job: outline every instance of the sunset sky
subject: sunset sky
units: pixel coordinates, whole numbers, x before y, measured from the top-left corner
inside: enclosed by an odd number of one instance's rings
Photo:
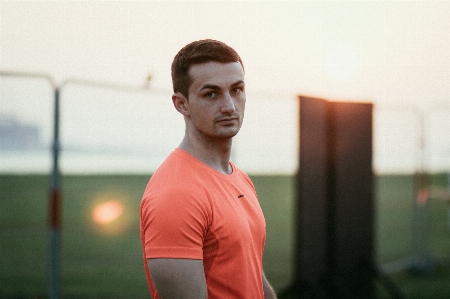
[[[0,1],[0,70],[47,73],[59,82],[72,77],[138,86],[143,86],[148,75],[152,74],[151,89],[171,90],[170,65],[174,56],[181,47],[194,40],[206,38],[220,39],[233,47],[241,54],[246,70],[247,98],[253,94],[255,99],[287,97],[289,102],[297,93],[337,100],[370,101],[380,106],[395,109],[415,106],[421,109],[450,110],[450,1],[138,1]],[[273,107],[258,107],[259,103],[253,103],[256,112],[271,114],[271,119],[286,120],[286,126],[293,126],[292,115],[274,115]],[[287,146],[292,150],[296,142]],[[3,92],[2,105],[5,101]]]

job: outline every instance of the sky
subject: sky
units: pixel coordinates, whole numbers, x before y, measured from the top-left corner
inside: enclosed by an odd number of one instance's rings
[[[255,99],[247,105],[254,114],[248,123],[261,127],[269,122],[274,125],[263,129],[248,129],[243,135],[249,137],[257,135],[255,144],[272,131],[275,136],[281,127],[291,136],[296,134],[295,96],[300,94],[335,100],[374,102],[377,108],[392,111],[417,109],[429,114],[450,109],[450,7],[450,1],[10,1],[0,0],[0,70],[43,73],[49,75],[59,84],[70,78],[114,83],[142,87],[151,73],[150,90],[167,91],[169,102],[171,89],[170,64],[178,50],[190,41],[207,38],[222,40],[237,50],[243,59],[246,71],[247,99]],[[284,146],[290,164],[296,156],[296,141],[281,142],[275,140],[274,144]],[[401,121],[383,120],[384,128],[394,127]],[[6,92],[2,92],[2,105],[6,108]],[[443,146],[450,156],[450,143],[444,142]],[[446,127],[447,114],[440,117]],[[243,137],[236,142],[245,148]],[[182,132],[176,131],[176,139]]]

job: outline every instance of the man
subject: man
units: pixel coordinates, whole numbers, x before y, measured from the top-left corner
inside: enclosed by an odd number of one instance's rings
[[[238,54],[224,43],[213,40],[201,40],[189,44],[179,51],[172,64],[172,76],[174,93],[172,99],[175,108],[185,119],[185,135],[179,147],[175,149],[152,176],[144,193],[140,211],[141,220],[140,225],[146,275],[152,298],[207,298],[272,299],[277,297],[264,276],[262,265],[262,258],[265,241],[265,220],[258,202],[254,186],[249,177],[230,161],[232,139],[238,132],[242,124],[246,99],[243,64]]]

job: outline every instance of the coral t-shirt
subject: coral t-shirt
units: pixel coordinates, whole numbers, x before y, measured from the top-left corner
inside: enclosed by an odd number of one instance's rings
[[[264,298],[262,283],[262,258],[266,235],[264,217],[258,201],[254,186],[249,177],[232,163],[232,174],[228,175],[218,172],[178,147],[169,156],[150,179],[143,196],[140,212],[140,232],[144,255],[144,262],[148,285],[153,299],[159,298],[151,278],[151,273],[148,268],[147,259],[156,258],[182,258],[203,260],[208,294],[208,298],[246,298],[253,299]]]

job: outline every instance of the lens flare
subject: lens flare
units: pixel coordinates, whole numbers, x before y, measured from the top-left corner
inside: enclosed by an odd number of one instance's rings
[[[86,217],[90,220],[85,223],[89,223],[91,230],[97,234],[104,236],[116,236],[127,232],[131,228],[135,215],[130,207],[132,197],[128,192],[121,190],[107,189],[105,190],[99,190],[91,196],[87,210]]]
[[[107,224],[115,220],[120,217],[123,213],[124,211],[124,207],[122,203],[120,201],[116,200],[110,200],[105,202],[104,202],[97,205],[94,209],[92,213],[92,217],[95,222],[101,224]]]

